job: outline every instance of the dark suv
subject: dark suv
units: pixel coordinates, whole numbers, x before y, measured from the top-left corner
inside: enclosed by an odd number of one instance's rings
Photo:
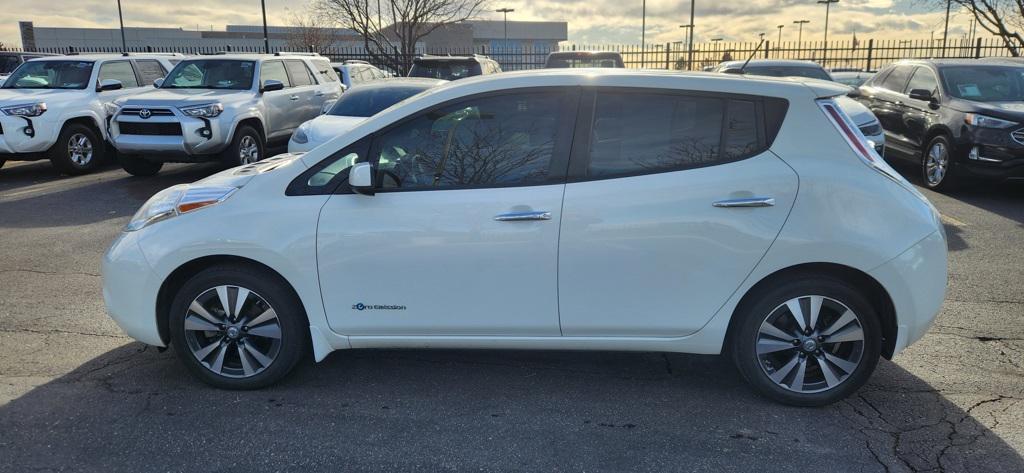
[[[919,167],[925,186],[937,190],[947,189],[969,178],[1001,179],[1024,176],[1024,65],[1007,62],[967,60],[904,60],[885,68],[859,88],[858,97],[879,119],[886,135],[887,155],[909,160]]]
[[[502,72],[500,65],[495,61],[486,56],[481,55],[465,56],[440,56],[424,55],[415,58],[408,77],[415,77],[448,80],[455,80],[473,76],[493,74]]]

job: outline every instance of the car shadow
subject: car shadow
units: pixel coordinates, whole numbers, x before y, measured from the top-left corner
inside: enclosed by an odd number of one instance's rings
[[[131,342],[95,358],[66,375],[38,386],[0,408],[0,454],[15,471],[54,469],[121,471],[159,470],[266,471],[363,471],[568,470],[626,471],[691,469],[705,471],[1023,471],[1024,461],[1014,449],[980,422],[983,401],[966,411],[897,364],[884,361],[868,385],[849,399],[825,408],[795,408],[772,403],[752,393],[724,357],[656,353],[379,350],[339,351],[317,366],[306,359],[284,383],[257,391],[224,391],[207,387],[191,377],[172,354]]]
[[[1024,183],[1024,179],[1011,179],[1002,181],[970,181],[950,191],[940,193],[950,198],[1009,219],[1024,227]],[[916,186],[924,187],[922,178],[918,170],[915,166],[901,162],[897,163],[890,162],[900,173]]]

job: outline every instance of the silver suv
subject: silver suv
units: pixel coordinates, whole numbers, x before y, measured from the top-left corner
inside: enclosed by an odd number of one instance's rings
[[[220,160],[233,166],[255,162],[265,158],[268,145],[284,144],[299,125],[319,115],[325,104],[340,97],[343,89],[328,60],[317,55],[280,53],[276,55],[224,55],[190,58],[178,64],[154,90],[118,101],[109,126],[111,141],[117,149],[122,167],[131,174],[140,176],[157,174],[164,162],[195,162]]]

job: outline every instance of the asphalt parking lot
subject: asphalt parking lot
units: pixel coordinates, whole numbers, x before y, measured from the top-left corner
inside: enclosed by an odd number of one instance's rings
[[[720,357],[646,353],[380,350],[336,352],[318,366],[308,359],[286,383],[258,392],[224,392],[207,387],[190,376],[169,351],[162,353],[128,339],[104,313],[99,268],[101,255],[135,210],[153,193],[172,184],[192,181],[216,171],[217,167],[173,165],[153,179],[132,178],[112,165],[93,175],[58,177],[48,163],[8,163],[0,172],[0,471],[467,471],[1008,471],[1024,470],[1024,182],[985,186],[951,195],[927,194],[943,213],[950,240],[950,286],[943,312],[927,337],[891,361],[883,361],[867,386],[847,401],[821,409],[788,408],[762,399],[748,389],[728,362]]]

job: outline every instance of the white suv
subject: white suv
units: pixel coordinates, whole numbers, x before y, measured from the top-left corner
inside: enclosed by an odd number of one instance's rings
[[[818,405],[838,400],[865,384],[880,356],[891,357],[924,335],[942,305],[947,279],[946,241],[936,209],[872,150],[833,99],[849,88],[828,83],[615,69],[551,69],[471,78],[438,87],[366,119],[346,133],[304,154],[273,158],[159,192],[140,209],[103,259],[104,297],[111,316],[132,337],[157,347],[172,344],[183,363],[202,380],[227,389],[256,388],[282,379],[309,349],[321,361],[331,350],[388,347],[663,351],[730,355],[745,378],[762,393],[789,404]]]
[[[325,103],[339,98],[343,90],[327,59],[313,55],[283,53],[278,55],[224,55],[190,58],[179,63],[154,90],[118,101],[110,127],[111,141],[118,150],[122,168],[134,175],[152,175],[157,173],[165,162],[195,162],[220,160],[232,166],[256,162],[264,158],[268,145],[284,144],[299,125],[319,115]]]
[[[18,67],[0,88],[0,167],[7,160],[28,160],[49,159],[59,171],[69,174],[82,174],[92,171],[105,157],[107,136],[106,129],[107,108],[114,100],[150,88],[153,83],[166,75],[183,56],[176,54],[117,54],[50,57],[30,60]]]

